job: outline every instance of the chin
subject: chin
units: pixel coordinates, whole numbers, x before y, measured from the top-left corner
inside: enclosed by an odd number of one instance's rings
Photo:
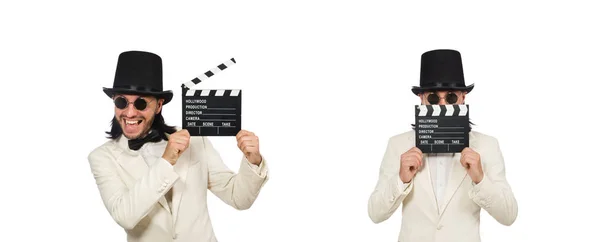
[[[122,133],[126,138],[131,139],[135,139],[140,137],[143,132],[143,131],[144,130],[140,131],[133,133],[127,133],[124,128],[125,127],[121,126]]]
[[[139,138],[141,133],[130,134],[124,133],[123,134],[124,136],[129,139],[134,139]]]

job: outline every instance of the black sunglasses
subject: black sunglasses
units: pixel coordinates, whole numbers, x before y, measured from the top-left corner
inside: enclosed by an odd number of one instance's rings
[[[438,93],[429,93],[431,94],[426,94],[426,97],[429,103],[433,105],[435,105],[439,103],[441,98],[436,94]],[[458,95],[452,92],[448,92],[444,98],[448,104],[455,104],[458,100]]]
[[[137,110],[142,111],[146,109],[149,102],[144,99],[140,97],[133,102],[134,106]],[[125,109],[130,103],[125,97],[119,96],[114,101],[115,106],[120,109]]]

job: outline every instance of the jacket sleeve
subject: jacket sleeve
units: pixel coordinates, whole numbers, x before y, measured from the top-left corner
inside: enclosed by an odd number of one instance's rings
[[[503,157],[498,142],[495,138],[491,138],[490,149],[481,154],[482,164],[484,173],[484,177],[479,184],[474,184],[468,196],[477,204],[491,215],[495,220],[504,225],[509,226],[515,222],[518,212],[518,206],[513,193],[505,175],[505,167]]]
[[[413,187],[413,181],[407,184],[403,184],[400,180],[399,174],[400,166],[400,155],[398,152],[398,147],[394,147],[392,140],[390,138],[380,168],[378,181],[376,186],[369,199],[368,206],[368,213],[371,220],[375,223],[379,223],[388,219],[398,208],[406,196],[409,194]]]
[[[264,158],[259,166],[252,165],[245,157],[243,157],[237,174],[228,168],[224,163],[218,152],[214,148],[211,142],[206,138],[203,139],[204,147],[204,152],[208,167],[208,189],[220,199],[227,204],[238,210],[242,210],[249,209],[257,198],[262,187],[269,180],[267,163]]]
[[[174,171],[172,166],[165,160],[160,158],[150,166],[147,172],[129,189],[117,174],[115,158],[105,149],[97,149],[88,156],[89,163],[102,199],[106,208],[115,221],[122,227],[127,230],[133,229],[151,210],[153,206],[157,204],[159,200],[173,185],[179,177]]]

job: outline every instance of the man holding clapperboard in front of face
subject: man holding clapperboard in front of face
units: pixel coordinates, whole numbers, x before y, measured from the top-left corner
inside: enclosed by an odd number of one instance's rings
[[[461,56],[459,52],[454,50],[433,50],[424,53],[421,57],[421,73],[420,86],[412,89],[413,93],[419,97],[421,104],[416,107],[416,119],[423,121],[419,116],[435,116],[427,120],[430,125],[421,125],[415,122],[415,130],[390,137],[381,165],[378,182],[368,201],[368,213],[374,224],[387,220],[402,205],[402,222],[398,241],[405,242],[480,242],[479,226],[481,209],[485,210],[499,223],[509,226],[516,220],[518,209],[517,203],[505,175],[505,168],[502,154],[497,140],[493,137],[471,130],[469,124],[465,102],[466,94],[472,90],[475,85],[465,86]],[[447,136],[460,134],[459,130],[465,130],[464,137],[455,136],[452,140],[444,140]],[[421,127],[433,127],[438,129],[425,131]],[[460,111],[462,117],[452,117]]]

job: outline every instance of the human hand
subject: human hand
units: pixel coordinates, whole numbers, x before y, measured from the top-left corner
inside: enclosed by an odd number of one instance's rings
[[[473,182],[477,185],[483,179],[484,175],[482,168],[481,161],[479,153],[468,147],[465,147],[461,153],[461,157],[460,161],[463,167],[467,168],[467,172]]]
[[[253,133],[245,130],[240,130],[236,136],[238,148],[242,151],[246,158],[249,162],[255,165],[259,165],[262,161],[262,157],[259,150],[259,141],[257,136]]]
[[[169,135],[169,140],[162,157],[174,166],[175,164],[181,153],[182,153],[189,147],[190,135],[187,129],[183,129]]]
[[[417,172],[422,166],[423,153],[419,148],[414,147],[401,155],[401,159],[400,172],[399,171],[400,178],[403,183],[407,183],[411,181]]]

